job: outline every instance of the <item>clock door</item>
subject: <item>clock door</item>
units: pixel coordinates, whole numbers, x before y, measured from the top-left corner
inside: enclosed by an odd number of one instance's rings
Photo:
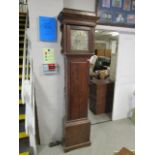
[[[89,27],[79,26],[67,25],[67,51],[68,53],[79,54],[86,53],[84,54],[88,53],[92,53],[93,52],[92,48],[93,50],[93,28]]]
[[[69,83],[68,90],[68,95],[69,99],[68,108],[68,120],[72,120],[84,118],[87,118],[88,104],[88,71],[89,65],[88,60],[89,56],[77,56],[79,57],[73,56],[69,56],[68,59],[68,66],[69,70],[68,75],[68,85]]]

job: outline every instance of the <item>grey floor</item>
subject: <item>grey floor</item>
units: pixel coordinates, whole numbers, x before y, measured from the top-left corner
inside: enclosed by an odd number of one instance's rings
[[[111,118],[110,114],[105,113],[96,115],[88,109],[88,119],[90,120],[91,124],[94,124],[104,122],[112,120],[111,119]]]
[[[124,120],[112,121],[94,125],[91,126],[91,146],[89,147],[82,148],[65,153],[63,152],[63,148],[61,145],[53,147],[43,146],[43,145],[38,147],[38,155],[114,155],[114,152],[119,150],[123,147],[127,147],[129,149],[134,150],[135,146],[135,127],[129,119],[122,119]]]

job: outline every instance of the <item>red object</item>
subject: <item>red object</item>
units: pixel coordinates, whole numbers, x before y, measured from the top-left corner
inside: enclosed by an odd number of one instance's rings
[[[51,70],[55,70],[56,68],[56,64],[48,64],[48,69]]]

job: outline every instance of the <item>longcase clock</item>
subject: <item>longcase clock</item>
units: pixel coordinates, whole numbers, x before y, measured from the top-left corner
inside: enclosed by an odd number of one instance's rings
[[[62,51],[64,55],[65,61],[65,89],[66,111],[66,115],[64,123],[64,151],[67,152],[67,151],[86,146],[88,146],[91,144],[90,139],[90,122],[87,115],[88,109],[88,80],[89,62],[88,60],[92,55],[94,51],[94,28],[96,24],[97,18],[95,13],[76,10],[67,9],[65,8],[59,15],[59,19],[61,23],[62,37]]]

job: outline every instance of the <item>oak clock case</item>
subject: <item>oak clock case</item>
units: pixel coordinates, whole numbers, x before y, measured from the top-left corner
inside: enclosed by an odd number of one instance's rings
[[[58,18],[61,22],[62,38],[62,51],[64,55],[65,63],[65,93],[66,111],[66,115],[64,123],[64,151],[66,152],[78,148],[86,146],[90,146],[91,142],[90,141],[90,122],[88,119],[88,80],[89,62],[88,60],[93,53],[94,49],[94,28],[96,24],[97,18],[95,13],[76,10],[67,9],[65,8],[60,14]]]

